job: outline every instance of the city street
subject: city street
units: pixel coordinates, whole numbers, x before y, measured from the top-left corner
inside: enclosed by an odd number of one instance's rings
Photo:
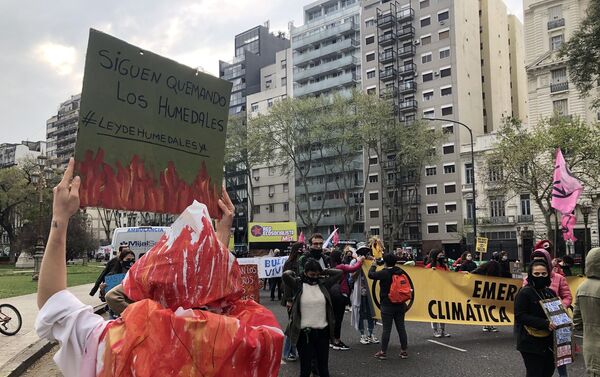
[[[425,323],[407,322],[407,328],[409,339],[409,358],[403,361],[398,357],[399,345],[397,333],[392,333],[387,361],[376,360],[373,355],[378,349],[378,345],[360,345],[358,333],[350,326],[350,314],[346,313],[342,330],[342,340],[352,348],[347,351],[338,351],[330,350],[330,372],[332,376],[374,376],[381,377],[401,375],[405,376],[450,377],[475,376],[525,376],[525,371],[520,354],[515,349],[511,327],[501,327],[499,333],[483,333],[480,326],[447,326],[447,330],[452,336],[448,338],[439,339],[433,338],[430,325]],[[51,357],[57,350],[56,346],[51,352],[42,358],[25,373],[23,377],[56,377],[61,376]],[[280,306],[278,301],[271,302],[266,291],[261,291],[261,299],[264,305],[273,311],[284,328],[287,318],[284,308]],[[299,373],[299,362],[284,362],[281,366],[279,377],[296,377]],[[569,375],[573,377],[585,376],[585,370],[582,358],[580,354],[574,364],[569,366]],[[382,326],[376,325],[375,335],[380,338]],[[579,345],[582,339],[577,338]]]

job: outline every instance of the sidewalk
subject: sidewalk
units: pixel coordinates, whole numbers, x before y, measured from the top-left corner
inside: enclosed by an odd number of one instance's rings
[[[0,346],[2,350],[0,353],[0,370],[4,369],[11,359],[20,354],[26,351],[33,345],[40,340],[34,329],[35,320],[38,312],[36,297],[36,293],[32,294],[14,297],[0,300],[0,303],[8,303],[14,305],[19,311],[23,320],[22,328],[15,336],[5,336],[0,333]],[[102,303],[97,296],[93,297],[89,296],[89,292],[94,284],[79,285],[67,288],[84,303],[93,307]]]

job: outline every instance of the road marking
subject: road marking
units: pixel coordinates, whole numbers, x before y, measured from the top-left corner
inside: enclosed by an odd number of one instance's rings
[[[429,342],[444,346],[455,350],[463,352],[467,352],[467,350],[459,348],[442,343],[434,340],[428,340]]]
[[[576,337],[583,339],[583,336],[579,335],[573,335]]]

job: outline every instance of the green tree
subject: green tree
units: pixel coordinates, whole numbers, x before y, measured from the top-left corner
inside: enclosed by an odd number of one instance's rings
[[[543,119],[536,125],[525,127],[520,121],[513,118],[507,118],[503,126],[498,132],[495,148],[486,158],[485,168],[479,179],[487,180],[487,173],[490,168],[499,168],[503,178],[496,182],[495,190],[507,194],[517,195],[523,193],[529,193],[544,217],[547,234],[553,233],[551,199],[555,156],[557,148],[561,148],[569,168],[574,176],[582,182],[584,187],[597,187],[600,177],[600,126],[596,123],[589,125],[577,118],[557,116]]]
[[[600,86],[600,0],[591,0],[588,5],[586,17],[582,21],[578,29],[573,33],[568,42],[564,43],[560,51],[560,56],[566,58],[566,62],[570,79],[575,85],[580,92],[582,96],[587,96],[593,88]],[[600,97],[596,96],[591,107],[596,108],[600,107]]]

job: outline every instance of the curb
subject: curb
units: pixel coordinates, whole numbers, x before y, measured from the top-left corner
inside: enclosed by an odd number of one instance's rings
[[[37,361],[43,356],[51,350],[54,346],[58,344],[57,342],[51,342],[45,339],[40,339],[34,343],[31,344],[10,360],[0,368],[0,377],[17,377],[21,375]],[[103,304],[97,305],[93,309],[95,314],[102,314],[106,305],[104,302]]]

